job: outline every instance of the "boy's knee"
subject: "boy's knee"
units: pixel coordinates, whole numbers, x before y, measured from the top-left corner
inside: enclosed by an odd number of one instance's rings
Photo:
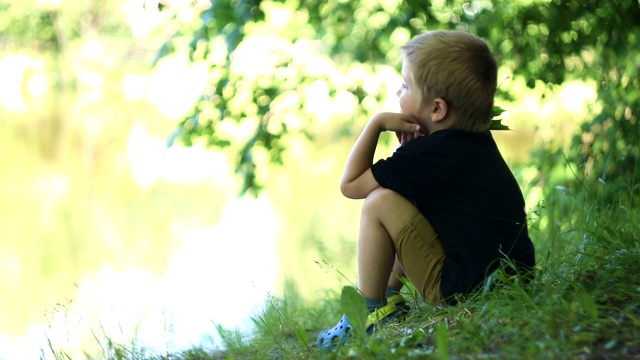
[[[403,200],[402,196],[392,190],[387,189],[382,187],[379,187],[371,192],[366,198],[363,207],[363,212],[371,212],[384,211],[389,209],[393,207],[395,203],[399,200]]]
[[[370,219],[375,218],[384,223],[390,233],[394,233],[394,229],[402,226],[411,220],[419,211],[414,204],[395,191],[380,187],[370,193],[365,200],[362,211],[362,215]]]

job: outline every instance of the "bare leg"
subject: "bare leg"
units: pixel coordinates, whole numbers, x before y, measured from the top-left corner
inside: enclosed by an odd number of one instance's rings
[[[360,231],[358,243],[358,257],[359,289],[365,297],[373,299],[383,298],[396,258],[392,240],[379,218],[382,211],[377,208],[381,202],[376,194],[377,190],[375,190],[367,198],[363,207],[360,226]]]
[[[363,206],[358,244],[358,255],[359,287],[364,296],[372,299],[383,298],[387,284],[400,288],[402,284],[392,270],[400,275],[404,274],[402,267],[397,259],[392,239],[398,234],[404,225],[408,223],[417,211],[414,205],[398,194],[388,189],[378,188],[368,196]]]
[[[392,271],[392,273],[389,278],[388,285],[396,289],[401,289],[403,285],[402,280],[401,282],[400,278],[405,276],[404,270],[403,270],[402,266],[397,257],[396,257],[394,265]]]
[[[402,284],[398,277],[406,274],[413,284],[421,284],[422,294],[431,294],[431,289],[436,288],[439,294],[439,287],[433,287],[434,282],[439,284],[439,265],[444,259],[444,254],[436,233],[412,203],[393,191],[381,187],[370,193],[363,205],[358,243],[359,286],[363,295],[373,301],[366,300],[368,308],[377,308],[374,303],[383,303],[386,287],[390,285],[396,288],[401,288]],[[333,348],[332,341],[339,339],[342,345],[347,338],[350,327],[347,316],[343,315],[339,323],[334,327],[321,332],[318,337],[318,347],[328,349]],[[395,302],[399,309],[403,306]],[[396,256],[396,245],[399,251]],[[400,262],[401,258],[404,266]]]

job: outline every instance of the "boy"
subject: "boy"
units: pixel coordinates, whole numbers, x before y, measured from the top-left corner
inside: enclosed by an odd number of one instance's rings
[[[486,43],[481,38],[459,31],[433,31],[417,36],[402,48],[403,60],[402,74],[404,82],[397,92],[401,113],[380,113],[370,119],[349,155],[340,186],[341,191],[347,198],[366,199],[362,210],[358,248],[359,287],[370,311],[367,331],[372,332],[376,325],[403,314],[407,307],[399,292],[402,286],[399,277],[406,276],[428,303],[456,304],[458,296],[468,294],[479,287],[490,273],[498,268],[502,260],[507,260],[526,272],[535,265],[534,248],[528,235],[523,196],[516,181],[501,155],[489,131],[497,82],[497,64]],[[391,157],[373,164],[373,158],[379,135],[383,131],[394,131],[401,144]],[[320,333],[317,344],[322,348],[332,348],[334,339],[344,344],[350,329],[348,318],[344,315],[337,326]]]

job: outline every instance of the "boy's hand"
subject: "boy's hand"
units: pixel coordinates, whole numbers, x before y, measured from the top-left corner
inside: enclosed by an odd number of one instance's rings
[[[384,131],[394,131],[399,138],[401,144],[411,140],[417,136],[427,134],[413,117],[404,114],[396,113],[381,113],[374,116],[365,127],[355,144],[347,160],[340,186],[341,191],[346,197],[356,199],[366,198],[372,191],[380,186],[374,177],[371,168],[375,151],[380,133]]]
[[[394,131],[398,140],[401,145],[418,137],[428,135],[428,132],[420,126],[415,118],[401,113],[379,113],[372,118],[371,121],[376,123],[381,132],[384,131]]]
[[[396,131],[395,133],[400,145],[402,145],[418,137],[424,136],[427,135],[420,132],[400,132]]]

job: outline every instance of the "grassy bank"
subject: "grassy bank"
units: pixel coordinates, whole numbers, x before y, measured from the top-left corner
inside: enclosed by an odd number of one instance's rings
[[[130,346],[108,344],[102,354],[88,356],[93,358],[128,359],[257,359],[420,358],[453,359],[463,358],[536,359],[565,359],[640,358],[640,220],[638,185],[634,180],[616,188],[609,184],[593,184],[573,190],[560,187],[548,192],[544,202],[531,212],[531,234],[537,247],[538,264],[535,281],[527,285],[498,273],[494,275],[495,289],[477,294],[454,307],[435,307],[426,305],[408,289],[407,296],[412,299],[412,310],[405,321],[386,326],[371,337],[354,338],[344,347],[329,353],[315,348],[315,338],[320,330],[334,324],[342,313],[339,293],[319,294],[316,303],[303,302],[292,286],[282,297],[268,298],[266,310],[255,317],[256,331],[252,334],[241,334],[233,330],[219,329],[226,350],[213,352],[196,348],[179,354],[159,355]]]
[[[500,284],[495,290],[478,294],[455,307],[430,307],[414,298],[413,311],[406,321],[388,327],[362,342],[354,341],[344,348],[332,353],[322,352],[313,348],[313,335],[307,343],[304,330],[321,330],[322,325],[331,325],[340,317],[339,301],[319,301],[318,307],[308,308],[295,302],[295,294],[276,301],[270,309],[256,321],[258,332],[252,341],[243,341],[229,333],[224,336],[229,351],[216,355],[222,358],[389,358],[432,357],[440,359],[454,358],[581,358],[631,358],[640,356],[640,246],[640,214],[636,206],[638,199],[626,198],[605,205],[597,198],[598,194],[584,192],[576,194],[559,188],[536,213],[538,217],[531,222],[532,234],[538,247],[539,265],[535,282],[527,285],[499,274],[494,275]]]

